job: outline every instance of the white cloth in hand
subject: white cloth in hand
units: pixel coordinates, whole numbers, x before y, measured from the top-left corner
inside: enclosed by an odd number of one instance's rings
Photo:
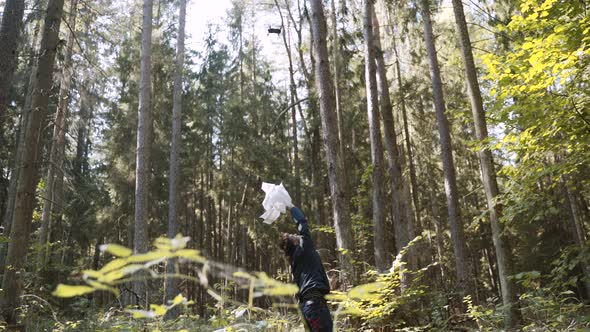
[[[262,190],[266,193],[264,200],[262,204],[266,212],[260,216],[266,224],[271,224],[278,219],[281,213],[285,213],[287,208],[289,208],[293,206],[291,197],[284,187],[282,183],[280,185],[276,185],[268,183],[263,182],[262,186]]]

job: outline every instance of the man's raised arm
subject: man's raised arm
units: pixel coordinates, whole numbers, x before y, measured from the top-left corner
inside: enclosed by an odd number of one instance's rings
[[[308,226],[307,220],[304,215],[302,211],[297,207],[292,207],[290,210],[291,215],[296,222],[298,226],[299,235],[301,235],[304,249],[312,248],[313,244]]]

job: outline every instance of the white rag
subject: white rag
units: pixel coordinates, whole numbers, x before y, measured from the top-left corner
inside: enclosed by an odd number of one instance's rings
[[[271,224],[278,219],[281,213],[285,213],[287,208],[289,208],[293,206],[291,198],[289,194],[286,190],[282,183],[278,185],[263,182],[262,186],[262,190],[266,193],[264,200],[262,204],[266,212],[259,217],[265,220],[262,221],[267,224]]]

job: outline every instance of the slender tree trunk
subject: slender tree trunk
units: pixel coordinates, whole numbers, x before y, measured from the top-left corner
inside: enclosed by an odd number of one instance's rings
[[[510,329],[515,327],[520,319],[520,314],[516,305],[517,299],[514,281],[509,279],[512,274],[512,259],[509,245],[502,234],[503,230],[500,222],[501,212],[495,201],[499,193],[493,161],[492,154],[489,149],[480,149],[478,153],[481,166],[482,178],[488,206],[492,231],[492,237],[496,253],[504,311],[504,323],[506,328]],[[476,136],[478,140],[482,141],[488,138],[487,127],[481,94],[476,71],[468,29],[461,0],[452,0],[457,30],[459,37],[467,84],[467,88],[473,114]]]
[[[566,207],[569,213],[570,228],[575,244],[583,250],[587,250],[586,240],[585,235],[586,233],[583,226],[584,223],[583,216],[577,203],[576,198],[565,177],[563,177],[562,182],[565,199]],[[585,296],[590,300],[590,267],[579,264],[585,278],[584,285],[586,292]]]
[[[326,156],[332,201],[332,205],[337,244],[340,251],[340,260],[342,267],[341,279],[345,285],[349,282],[355,284],[354,268],[352,264],[352,256],[355,250],[353,228],[352,230],[347,198],[346,183],[343,160],[339,152],[336,122],[334,90],[330,71],[326,41],[326,21],[321,0],[311,0],[311,23],[314,43],[313,48],[317,58],[315,71],[319,97],[323,137]]]
[[[2,225],[4,228],[4,234],[10,235],[14,212],[16,198],[17,184],[20,169],[23,146],[20,142],[24,141],[26,130],[26,125],[28,121],[28,112],[23,112],[20,117],[18,136],[14,158],[13,169],[10,174],[8,197],[2,221]],[[30,69],[29,81],[25,90],[27,91],[25,101],[23,109],[30,109],[33,83],[36,79],[35,75],[37,66],[37,56],[31,56],[28,65]],[[41,20],[37,18],[35,25],[32,41],[29,50],[29,54],[35,54],[39,47],[38,42],[41,24]],[[8,245],[5,242],[0,245],[0,273],[3,274],[5,263],[7,249]]]
[[[393,109],[389,94],[389,84],[387,80],[385,64],[382,48],[381,48],[379,23],[376,16],[373,12],[373,27],[376,50],[375,51],[380,96],[381,114],[383,118],[385,145],[387,150],[388,170],[392,191],[391,195],[396,248],[398,253],[408,244],[411,238],[410,231],[412,229],[413,217],[411,209],[411,202],[407,201],[403,193],[404,189],[403,164],[401,156],[398,145],[393,115]],[[411,268],[415,268],[413,251],[410,250],[408,259]]]
[[[169,199],[168,222],[168,237],[172,238],[176,236],[179,230],[178,212],[179,206],[179,180],[180,175],[179,170],[179,159],[181,140],[181,128],[182,98],[183,90],[182,85],[184,61],[185,43],[186,5],[186,0],[180,0],[179,17],[179,24],[177,42],[176,64],[174,75],[173,105],[172,118],[172,130],[170,160]],[[178,292],[178,280],[175,278],[168,278],[165,286],[166,292],[166,300],[170,301],[174,299]],[[168,261],[167,271],[170,275],[176,273],[176,261]],[[172,319],[178,316],[178,310],[172,310],[166,316],[167,319]]]
[[[53,136],[53,142],[51,146],[48,170],[45,182],[45,198],[43,206],[41,225],[39,232],[38,244],[41,249],[38,259],[38,269],[42,269],[45,265],[50,252],[49,247],[46,247],[51,229],[53,216],[55,209],[62,211],[61,186],[63,183],[63,162],[65,150],[65,141],[67,129],[68,105],[70,101],[70,89],[72,73],[72,58],[75,35],[75,29],[78,0],[70,0],[70,16],[68,22],[69,29],[66,53],[62,71],[62,77],[60,88],[58,106],[55,118]]]
[[[0,79],[0,145],[3,145],[4,137],[4,119],[7,117],[6,112],[8,102],[9,92],[12,85],[12,80],[18,61],[18,46],[20,42],[20,37],[23,26],[24,5],[24,0],[7,0],[4,7],[0,29],[0,77],[3,79]]]
[[[402,114],[404,133],[404,140],[407,153],[411,187],[412,198],[414,205],[414,209],[416,221],[416,228],[420,229],[422,227],[421,222],[421,214],[418,196],[418,188],[416,172],[416,168],[414,162],[414,158],[412,150],[411,139],[409,131],[409,122],[407,117],[406,100],[404,95],[404,91],[401,73],[399,55],[397,51],[397,46],[394,36],[393,41],[393,48],[395,53],[396,59],[395,63],[396,67],[396,75],[398,87],[400,109]]]
[[[446,113],[441,79],[432,26],[429,4],[429,0],[422,0],[422,13],[426,46],[430,67],[435,109],[442,153],[442,160],[449,220],[455,258],[458,289],[461,295],[461,297],[472,294],[471,287],[471,275],[469,271],[468,260],[463,226],[458,198],[455,170],[452,153],[452,147],[450,133],[450,127]]]
[[[315,224],[330,226],[329,220],[325,218],[324,207],[324,179],[322,175],[321,160],[321,141],[320,124],[321,120],[318,120],[318,99],[316,85],[317,82],[314,81],[316,64],[313,47],[314,41],[311,23],[311,19],[308,14],[307,19],[310,26],[310,41],[309,50],[311,66],[311,73],[307,70],[303,56],[302,32],[298,29],[298,45],[300,65],[303,70],[304,75],[306,79],[306,83],[309,97],[309,107],[310,121],[312,128],[310,135],[311,144],[310,148],[311,152],[310,162],[313,191],[313,198],[315,202]],[[300,22],[304,21],[303,20],[300,6],[299,11]]]
[[[73,167],[76,180],[80,182],[84,173],[86,160],[84,158],[86,146],[88,128],[91,115],[91,105],[90,94],[88,85],[90,81],[88,72],[84,71],[82,75],[81,82],[79,89],[80,99],[80,108],[79,106],[77,125],[78,129],[76,137],[76,155],[73,162]]]
[[[373,35],[373,25],[372,21],[373,15],[373,0],[364,0],[364,29],[365,51],[365,72],[367,108],[369,124],[371,151],[371,157],[373,169],[372,178],[373,236],[375,261],[377,270],[383,272],[389,267],[388,265],[385,246],[385,230],[384,223],[382,182],[383,181],[382,168],[383,150],[381,138],[379,106],[378,102],[377,87],[374,38]]]
[[[32,89],[31,108],[24,111],[30,114],[24,127],[26,131],[24,138],[19,144],[23,144],[22,157],[17,188],[13,221],[6,262],[7,267],[3,278],[2,313],[7,322],[12,323],[16,321],[17,317],[15,309],[19,307],[20,297],[23,285],[23,270],[26,260],[26,255],[30,236],[36,184],[38,180],[39,154],[39,147],[42,143],[42,129],[45,121],[51,88],[55,58],[59,39],[59,31],[63,9],[63,0],[50,0],[47,9],[41,44],[41,53],[36,71],[36,80]]]
[[[494,260],[492,251],[488,248],[484,248],[484,256],[487,262],[489,279],[490,280],[491,290],[495,295],[500,296],[497,285],[498,283],[496,270],[494,266]]]
[[[134,235],[134,252],[139,253],[146,252],[148,244],[148,232],[147,227],[149,206],[148,204],[150,169],[150,149],[151,135],[150,131],[152,118],[151,115],[151,60],[153,0],[143,0],[143,17],[141,51],[141,61],[139,106],[136,157],[135,210]],[[144,305],[147,305],[146,284],[144,280],[134,281],[134,291],[140,298],[140,302],[145,297]]]
[[[300,206],[301,204],[301,185],[300,164],[298,148],[298,134],[296,116],[296,109],[294,106],[291,111],[293,146],[293,164],[295,180],[295,186],[294,201],[295,205]],[[281,21],[282,31],[282,37],[288,59],[289,67],[290,86],[291,104],[295,104],[298,100],[296,85],[294,77],[294,70],[290,44],[287,37],[290,32],[285,25],[282,12],[277,0],[275,0],[275,5],[278,9]]]
[[[336,109],[337,123],[339,147],[341,156],[345,157],[344,150],[343,125],[343,119],[341,105],[340,76],[339,55],[340,49],[340,45],[337,33],[337,25],[335,0],[330,0],[331,8],[332,32],[331,30],[332,38],[332,57],[334,72],[335,103]]]

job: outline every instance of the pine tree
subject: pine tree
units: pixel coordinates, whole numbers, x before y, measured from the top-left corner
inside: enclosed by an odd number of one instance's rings
[[[445,184],[445,191],[447,202],[449,221],[455,257],[458,288],[462,297],[468,295],[472,294],[471,286],[472,278],[469,268],[466,245],[460,207],[458,200],[458,195],[456,179],[456,173],[454,164],[449,122],[447,117],[441,77],[436,49],[432,24],[429,0],[421,0],[421,10],[424,28],[424,35],[430,68],[430,71],[436,116],[438,125],[439,136],[442,153],[442,159]]]
[[[143,21],[142,28],[140,84],[139,89],[139,102],[137,136],[135,188],[135,211],[134,234],[134,252],[139,253],[147,252],[148,240],[149,184],[151,172],[150,160],[152,119],[151,110],[151,86],[152,82],[151,67],[151,61],[153,0],[143,0]],[[139,297],[138,304],[146,304],[148,300],[146,293],[145,281],[139,280],[134,282],[134,293]]]
[[[55,215],[61,214],[62,207],[63,183],[64,172],[63,165],[67,127],[68,110],[68,106],[70,102],[70,89],[72,73],[72,59],[75,35],[75,28],[78,0],[70,0],[70,16],[68,20],[68,26],[69,30],[60,86],[58,106],[54,121],[53,138],[50,152],[48,170],[45,182],[45,199],[43,205],[42,217],[38,240],[41,250],[40,255],[38,260],[39,268],[43,268],[49,253],[49,249],[46,245],[50,238],[52,222],[56,210],[61,211]]]
[[[178,234],[179,228],[179,197],[180,163],[179,159],[181,144],[181,125],[183,84],[183,77],[185,50],[186,1],[187,0],[180,0],[176,60],[174,72],[174,82],[172,120],[172,132],[170,160],[169,199],[168,224],[168,237],[173,238]],[[168,278],[165,288],[167,300],[173,300],[178,292],[178,281],[174,278]],[[169,274],[177,273],[176,261],[170,261],[167,270]],[[167,314],[167,318],[174,318],[179,313],[175,310],[171,314]]]
[[[18,315],[15,311],[19,306],[23,283],[23,269],[29,242],[32,218],[35,201],[35,188],[38,180],[41,139],[49,101],[56,53],[59,41],[59,31],[63,10],[63,0],[49,0],[41,42],[41,54],[36,69],[35,80],[31,89],[31,107],[25,110],[28,114],[23,128],[25,132],[23,140],[18,143],[22,146],[22,155],[15,201],[15,207],[6,261],[6,267],[2,284],[3,292],[1,302],[2,313],[7,322],[12,323],[16,321]]]
[[[20,42],[20,37],[23,25],[23,18],[25,6],[24,0],[8,0],[5,4],[3,11],[0,29],[0,77],[3,77],[0,81],[0,145],[4,140],[4,123],[7,116],[6,111],[8,104],[9,93],[13,83],[13,77],[18,61],[18,49]]]
[[[371,149],[372,173],[372,202],[373,226],[375,262],[376,266],[379,271],[385,271],[388,266],[385,247],[384,211],[383,206],[383,194],[381,186],[383,180],[382,171],[383,150],[381,138],[380,117],[377,89],[375,51],[373,31],[373,0],[364,0],[364,22],[365,58],[365,78],[367,102]]]
[[[344,168],[343,157],[339,152],[335,106],[334,88],[330,71],[326,41],[327,29],[323,6],[321,0],[311,0],[310,4],[311,14],[311,24],[313,36],[313,48],[317,58],[315,65],[316,84],[318,89],[323,138],[332,200],[332,207],[337,244],[340,251],[340,259],[342,270],[341,280],[345,283],[354,283],[356,278],[351,260],[354,253],[354,234],[350,222],[350,217],[347,199],[346,178],[344,174]]]
[[[504,322],[507,329],[515,328],[519,321],[519,313],[516,304],[517,298],[514,281],[509,278],[512,274],[512,262],[510,250],[506,241],[500,221],[501,216],[500,207],[495,203],[499,194],[492,154],[489,149],[483,148],[478,151],[481,167],[481,171],[490,217],[490,221],[492,232],[492,237],[495,249],[502,295],[502,299],[504,307]],[[453,0],[453,6],[465,72],[468,93],[474,120],[476,138],[481,141],[488,139],[488,134],[484,108],[475,66],[469,33],[461,0]]]

